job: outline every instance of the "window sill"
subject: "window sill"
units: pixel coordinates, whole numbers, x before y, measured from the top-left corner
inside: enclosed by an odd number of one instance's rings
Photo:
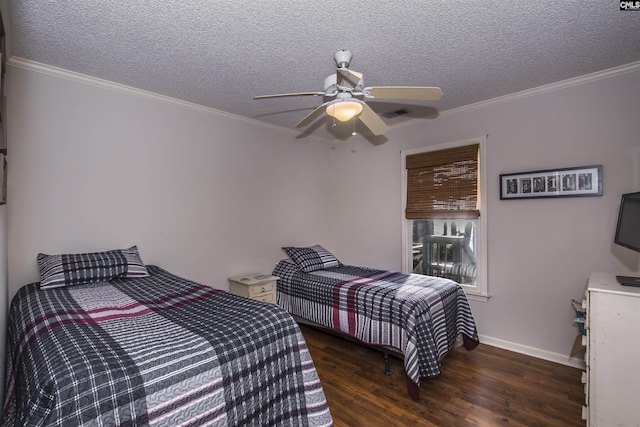
[[[477,292],[473,292],[475,291],[475,289],[467,286],[461,285],[465,291],[465,293],[468,299],[471,300],[483,302],[488,302],[488,301],[490,297],[488,294],[482,294]]]

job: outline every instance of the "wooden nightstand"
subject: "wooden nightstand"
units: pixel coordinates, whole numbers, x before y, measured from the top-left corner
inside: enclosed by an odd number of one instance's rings
[[[277,281],[278,277],[269,275],[259,274],[250,274],[246,275],[228,278],[230,287],[230,292],[257,300],[276,304]]]

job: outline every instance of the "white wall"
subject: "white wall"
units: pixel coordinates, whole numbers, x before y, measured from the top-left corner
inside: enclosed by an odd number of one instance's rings
[[[143,95],[114,86],[13,62],[7,75],[9,111],[8,268],[9,296],[13,295],[19,286],[38,279],[35,257],[39,251],[53,253],[101,250],[138,244],[144,261],[226,290],[228,276],[253,271],[269,271],[282,256],[281,245],[323,243],[345,262],[401,270],[401,236],[400,151],[488,134],[487,161],[488,175],[489,303],[471,302],[481,336],[489,341],[558,361],[566,361],[576,332],[569,300],[582,297],[589,272],[596,270],[623,272],[637,270],[638,256],[611,244],[620,193],[640,189],[640,138],[636,119],[640,108],[640,71],[565,88],[441,115],[438,119],[396,127],[387,134],[389,142],[375,147],[359,137],[335,144],[333,151],[324,142],[295,139],[294,134],[219,113]],[[498,174],[503,173],[584,165],[604,164],[604,193],[603,197],[499,201]]]
[[[638,254],[612,244],[621,193],[640,189],[636,176],[640,163],[640,128],[637,123],[640,110],[640,71],[636,65],[635,71],[603,79],[583,79],[585,83],[573,86],[566,84],[524,96],[513,96],[503,101],[444,114],[436,119],[396,128],[387,134],[389,141],[378,147],[361,140],[339,145],[332,153],[332,249],[343,262],[401,270],[401,225],[402,221],[400,151],[487,135],[487,204],[489,248],[488,282],[490,297],[488,303],[471,301],[480,335],[488,342],[569,364],[569,355],[576,332],[570,300],[582,298],[589,274],[596,270],[623,273],[638,269]],[[499,174],[586,165],[603,164],[604,193],[602,197],[567,198],[499,201]]]
[[[10,123],[9,129],[8,230],[9,295],[13,296],[20,286],[38,279],[36,256],[38,252],[59,253],[94,251],[138,245],[144,262],[161,266],[173,272],[222,289],[228,289],[226,277],[253,272],[271,272],[277,261],[285,257],[280,246],[322,241],[328,233],[328,186],[329,146],[322,141],[296,140],[296,135],[216,112],[137,93],[118,86],[38,67],[13,59],[8,75]]]

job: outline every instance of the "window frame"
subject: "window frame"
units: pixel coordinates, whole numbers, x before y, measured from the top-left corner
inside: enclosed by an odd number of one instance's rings
[[[487,136],[482,136],[437,145],[405,150],[401,150],[401,163],[402,203],[401,207],[402,231],[402,267],[404,272],[412,273],[412,258],[411,248],[413,228],[411,219],[405,218],[405,212],[407,200],[407,180],[406,157],[410,155],[474,144],[479,144],[479,161],[478,166],[479,184],[478,207],[481,215],[476,219],[477,252],[477,267],[476,286],[461,285],[469,299],[486,302],[489,298],[488,287],[488,270],[487,266],[488,250],[486,188],[486,146]]]

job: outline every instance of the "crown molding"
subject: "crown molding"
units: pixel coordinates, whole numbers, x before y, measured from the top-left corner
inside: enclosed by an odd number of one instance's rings
[[[194,103],[163,95],[133,87],[75,72],[18,57],[13,56],[7,61],[7,65],[85,84],[100,88],[168,104],[203,112],[248,123],[252,125],[288,133],[299,138],[299,132],[283,127],[242,116]],[[324,142],[331,141],[308,134],[308,137]]]
[[[179,106],[245,122],[252,125],[279,131],[299,137],[299,133],[291,129],[271,124],[198,104],[124,85],[56,67],[18,57],[13,56],[7,61],[8,65],[86,84],[105,89]],[[453,115],[527,98],[605,79],[640,71],[640,61],[584,75],[502,96],[441,112],[434,118]],[[398,129],[424,123],[424,118],[417,118],[391,126],[390,129]],[[306,135],[310,138],[325,142],[336,142],[312,135]]]
[[[459,113],[482,109],[488,107],[531,97],[597,81],[630,73],[640,71],[640,61],[572,78],[542,86],[482,101],[457,108],[440,112],[437,116],[431,117],[434,119],[440,117],[458,114]],[[424,123],[424,119],[413,119],[391,127],[394,129],[414,125],[420,123]]]

